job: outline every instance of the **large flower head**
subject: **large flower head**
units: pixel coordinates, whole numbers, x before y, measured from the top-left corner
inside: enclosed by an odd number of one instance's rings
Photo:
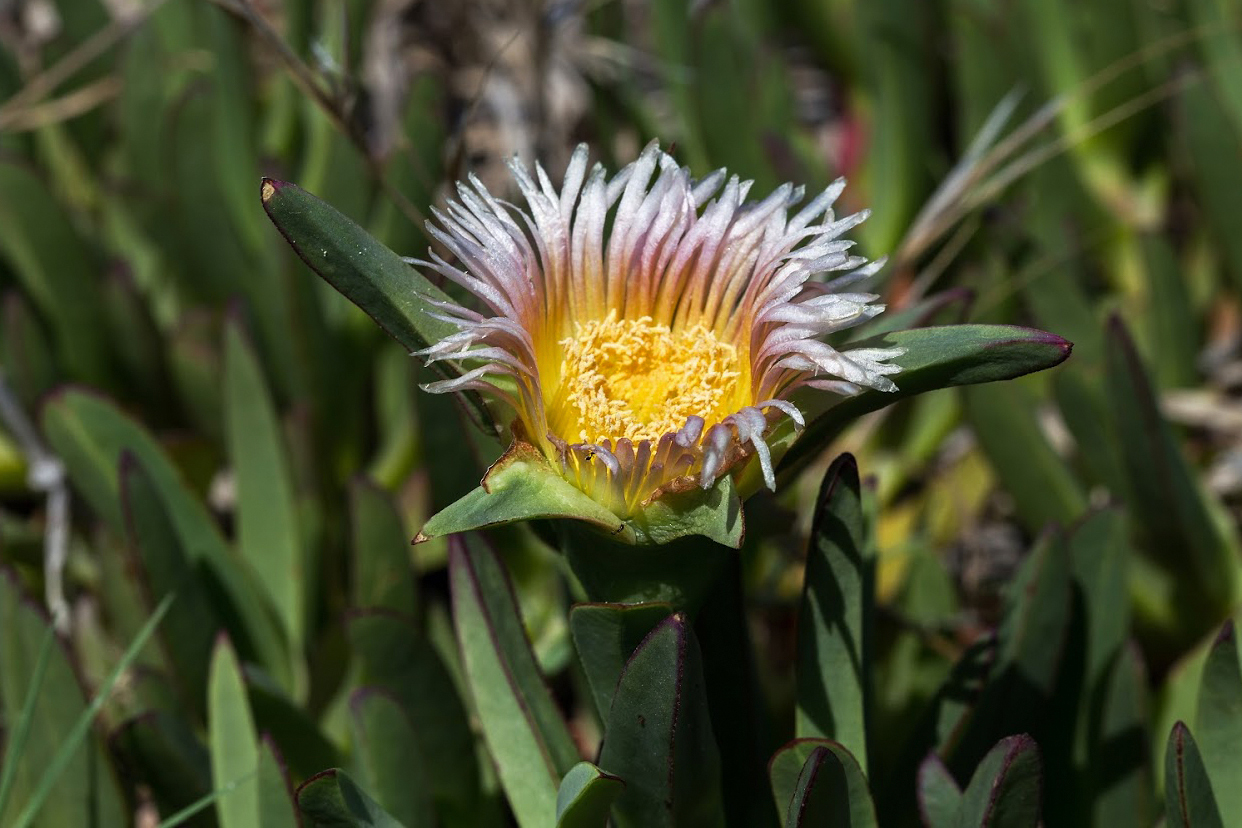
[[[458,330],[421,353],[429,362],[454,359],[468,368],[461,376],[423,386],[432,393],[474,389],[506,403],[515,412],[514,436],[533,446],[572,484],[625,520],[666,495],[713,484],[757,461],[767,486],[775,487],[773,459],[765,438],[778,418],[804,419],[789,395],[806,386],[827,393],[856,393],[861,386],[893,391],[896,349],[836,350],[822,339],[882,312],[875,295],[846,290],[881,267],[849,252],[853,242],[839,238],[866,218],[865,211],[837,219],[831,208],[845,186],[840,180],[790,215],[803,199],[802,189],[786,184],[760,201],[747,201],[751,183],[718,171],[699,181],[653,144],[611,179],[599,164],[589,169],[587,149],[576,149],[558,192],[543,169],[510,164],[527,208],[499,201],[475,178],[458,187],[458,200],[436,214],[429,231],[453,256],[415,262],[458,284],[477,299],[477,307],[435,301],[439,316]]]

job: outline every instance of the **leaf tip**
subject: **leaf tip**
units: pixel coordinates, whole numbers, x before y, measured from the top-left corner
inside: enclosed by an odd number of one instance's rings
[[[261,201],[266,205],[275,194],[280,187],[285,186],[285,182],[265,177],[261,180]]]

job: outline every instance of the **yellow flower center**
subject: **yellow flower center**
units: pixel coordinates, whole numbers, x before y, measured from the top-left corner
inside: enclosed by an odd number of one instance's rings
[[[736,346],[719,340],[713,332],[701,325],[678,331],[653,323],[650,317],[618,320],[614,311],[607,318],[577,325],[575,335],[560,342],[563,352],[560,376],[561,382],[550,407],[551,425],[556,434],[568,440],[595,443],[622,438],[656,441],[666,433],[681,429],[690,415],[702,416],[709,426],[736,411],[742,367]]]

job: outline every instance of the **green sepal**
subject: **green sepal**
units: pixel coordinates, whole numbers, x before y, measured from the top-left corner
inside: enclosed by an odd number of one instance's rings
[[[694,489],[661,495],[631,519],[623,519],[567,481],[532,445],[518,441],[489,469],[481,485],[432,517],[415,539],[416,544],[437,537],[532,519],[567,519],[581,521],[605,534],[611,540],[630,545],[658,545],[698,534],[734,549],[740,547],[744,532],[741,504],[731,478],[725,475],[709,489]]]

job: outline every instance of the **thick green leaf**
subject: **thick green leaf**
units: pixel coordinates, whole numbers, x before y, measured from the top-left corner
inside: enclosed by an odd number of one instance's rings
[[[175,713],[155,709],[126,722],[113,737],[113,743],[132,763],[131,773],[151,790],[161,813],[171,814],[189,806],[212,791],[210,757],[207,749],[191,725]],[[191,825],[199,825],[209,821],[205,816]]]
[[[384,810],[341,769],[329,769],[311,778],[299,788],[296,795],[298,807],[306,822],[306,828],[408,828]]]
[[[1200,685],[1196,719],[1196,730],[1199,734],[1199,749],[1224,823],[1230,825],[1242,823],[1242,755],[1238,752],[1242,741],[1242,668],[1239,664],[1239,652],[1234,619],[1228,619],[1222,628],[1208,655]]]
[[[46,331],[28,302],[18,292],[6,292],[0,299],[0,363],[5,366],[6,379],[27,411],[35,409],[39,398],[59,381],[60,377]]]
[[[451,541],[449,568],[454,618],[463,664],[485,741],[496,764],[500,781],[520,825],[524,828],[544,827],[555,820],[557,788],[562,777],[579,759],[573,740],[534,660],[508,579],[496,555],[487,547],[467,547],[459,538]]]
[[[291,473],[277,413],[260,364],[236,319],[225,330],[224,364],[225,414],[227,444],[237,492],[238,541],[240,553],[254,568],[259,586],[267,592],[294,653],[301,652],[306,633],[308,578],[313,569],[301,537],[301,522],[297,513]]]
[[[122,453],[128,450],[147,473],[176,531],[188,560],[208,575],[213,601],[242,653],[257,660],[288,689],[293,682],[288,651],[265,597],[250,581],[247,564],[230,551],[205,505],[189,490],[181,475],[149,433],[110,402],[88,392],[71,389],[60,392],[48,400],[42,411],[42,426],[48,442],[67,467],[71,481],[95,511],[119,533],[125,533],[118,469]]]
[[[1176,634],[1189,641],[1216,627],[1235,603],[1237,591],[1234,541],[1224,535],[1207,504],[1194,473],[1160,408],[1146,371],[1122,322],[1117,317],[1110,321],[1107,350],[1108,373],[1107,380],[1112,416],[1120,439],[1129,488],[1128,505],[1139,529],[1139,534],[1148,551],[1170,571],[1178,575],[1177,587],[1183,612],[1178,613]]]
[[[184,697],[190,701],[192,710],[203,712],[206,702],[207,670],[215,637],[222,624],[202,585],[210,581],[204,575],[205,561],[194,563],[188,556],[153,480],[134,455],[125,450],[121,455],[119,469],[121,494],[131,545],[142,565],[138,569],[145,577],[150,599],[157,602],[172,594],[177,595],[160,630],[160,635]]]
[[[829,400],[831,396],[818,391],[819,397],[809,397],[806,411],[823,413],[813,419],[795,443],[792,425],[784,421],[776,427],[770,441],[775,455],[792,443],[778,465],[780,475],[792,474],[806,465],[850,422],[863,414],[886,406],[900,399],[940,388],[1010,379],[1057,365],[1069,356],[1072,344],[1057,336],[1032,329],[1002,325],[958,325],[893,332],[858,344],[867,347],[903,347],[906,353],[894,360],[903,370],[893,378],[899,390],[894,393],[866,390],[854,397]]]
[[[1242,234],[1238,234],[1231,217],[1242,211],[1242,168],[1231,160],[1242,154],[1242,123],[1236,126],[1231,122],[1210,87],[1200,82],[1185,87],[1172,102],[1178,109],[1177,124],[1184,136],[1186,168],[1194,183],[1197,200],[1203,207],[1200,215],[1236,285],[1242,284]],[[1224,39],[1230,38],[1230,32],[1222,30],[1214,36]],[[1198,5],[1207,5],[1212,0],[1204,0]]]
[[[473,738],[465,710],[451,676],[434,648],[418,631],[409,618],[391,613],[374,611],[351,614],[347,620],[347,632],[351,648],[359,664],[359,683],[379,688],[398,700],[410,721],[431,789],[437,804],[467,812],[476,804],[479,788]]]
[[[1019,517],[1028,530],[1039,533],[1050,522],[1066,525],[1079,518],[1086,508],[1086,496],[1072,472],[1051,446],[1041,429],[1036,414],[1036,401],[1027,387],[1018,383],[1009,383],[1003,386],[995,385],[964,388],[962,392],[967,418],[990,464],[1013,499]]]
[[[887,310],[872,321],[848,332],[850,344],[900,330],[928,327],[940,324],[962,322],[975,298],[974,291],[968,288],[953,288],[932,295],[899,310]]]
[[[820,490],[807,557],[805,583],[799,615],[798,634],[796,737],[834,739],[848,750],[865,770],[867,763],[867,724],[871,657],[870,650],[874,580],[874,556],[870,547],[871,530],[862,501],[857,463],[850,454],[838,456],[826,474]]]
[[[441,340],[456,330],[452,324],[433,317],[436,310],[428,301],[449,301],[449,297],[353,221],[325,202],[293,184],[264,178],[261,191],[263,205],[269,217],[302,259],[325,280],[366,312],[387,332],[410,351],[424,348]]]
[[[654,629],[633,654],[620,678],[606,724],[606,736],[599,760],[600,768],[625,780],[626,788],[617,801],[613,815],[617,828],[674,826],[718,826],[723,820],[720,783],[720,765],[708,712],[697,642],[685,616],[678,612]]]
[[[55,638],[47,619],[22,595],[10,571],[0,572],[0,711],[6,726],[6,742],[0,768],[0,823],[6,827],[25,824],[49,828],[66,825],[123,824],[124,802],[108,761],[88,729],[92,717],[66,652]],[[49,778],[54,764],[60,765],[58,777]],[[87,729],[78,725],[85,718]]]
[[[987,669],[984,689],[953,724],[953,729],[943,736],[941,754],[960,779],[965,777],[1001,735],[1035,728],[1054,691],[1069,627],[1072,592],[1070,560],[1066,546],[1059,538],[1046,536],[1029,555],[1006,590],[1004,612],[997,634],[994,661]]]
[[[417,595],[410,560],[410,541],[399,514],[390,496],[380,488],[364,478],[356,478],[350,485],[350,506],[353,552],[353,603],[354,607],[387,609],[414,618],[417,611]]]
[[[917,780],[917,795],[920,816],[926,828],[958,828],[962,801],[962,791],[945,765],[935,753],[930,753],[920,765]]]
[[[381,806],[407,828],[435,825],[435,820],[424,757],[419,754],[418,741],[408,718],[397,701],[383,692],[365,688],[352,694],[350,705],[356,766],[359,780]]]
[[[1085,683],[1090,688],[1098,687],[1108,671],[1117,653],[1124,645],[1129,633],[1130,611],[1127,577],[1131,552],[1125,520],[1120,512],[1110,509],[1091,515],[1074,528],[1068,539],[1074,585],[1082,594],[1082,611],[1086,614],[1085,633]]]
[[[812,749],[799,774],[789,805],[785,824],[786,828],[813,828],[817,826],[841,826],[845,828],[877,828],[875,811],[863,772],[850,753],[840,744],[827,742]]]
[[[1085,766],[1092,789],[1094,825],[1152,825],[1155,814],[1155,781],[1152,773],[1149,728],[1151,705],[1148,698],[1149,679],[1136,646],[1126,646],[1118,652],[1103,686],[1092,694],[1102,698],[1101,710],[1090,721],[1090,742]]]
[[[792,739],[775,752],[768,763],[768,778],[776,808],[778,820],[782,826],[787,821],[791,803],[805,764],[813,752],[830,744],[830,740],[820,738]]]
[[[718,751],[721,758],[721,782],[726,824],[763,828],[774,825],[766,767],[772,754],[773,735],[779,729],[769,705],[759,665],[768,663],[757,656],[752,639],[751,615],[747,608],[743,557],[730,551],[723,570],[695,616],[694,629],[700,648],[709,711],[714,728]]]
[[[299,824],[297,814],[283,761],[270,738],[264,737],[259,744],[259,754],[256,783],[258,792],[259,820],[256,824],[260,828],[298,828]]]
[[[246,680],[249,704],[257,732],[269,736],[285,760],[290,777],[296,781],[304,780],[325,768],[337,766],[340,762],[339,750],[321,731],[313,711],[295,702],[262,672],[246,667],[244,671]]]
[[[577,604],[570,610],[569,623],[576,650],[601,720],[606,720],[617,684],[627,661],[638,646],[657,624],[672,614],[672,605],[663,601],[637,604]]]
[[[885,251],[896,250],[912,219],[934,184],[926,163],[926,149],[935,134],[935,83],[925,69],[934,42],[931,34],[939,22],[931,7],[919,0],[889,0],[855,7],[860,33],[868,46],[860,66],[861,82],[859,90],[867,98],[871,136],[865,158],[869,202],[876,212],[860,229],[869,250]]]
[[[46,183],[27,167],[7,159],[0,162],[0,191],[5,195],[0,201],[0,255],[50,328],[60,362],[72,378],[107,387],[111,371],[106,333],[105,308],[97,274],[98,265]]]
[[[557,794],[557,828],[606,828],[612,805],[625,787],[624,781],[601,770],[589,762],[583,761],[571,768],[562,781]]]
[[[1199,34],[1198,40],[1207,64],[1208,72],[1218,96],[1220,106],[1232,121],[1234,132],[1242,136],[1242,90],[1237,81],[1242,72],[1242,48],[1236,36],[1236,30],[1240,21],[1237,8],[1226,0],[1191,0],[1187,4],[1191,23]]]
[[[1133,268],[1141,273],[1147,306],[1135,325],[1145,352],[1149,354],[1155,380],[1160,388],[1182,388],[1196,386],[1199,381],[1198,355],[1203,337],[1200,327],[1200,317],[1192,306],[1185,263],[1166,236],[1155,231],[1123,237],[1124,252],[1133,260]]]
[[[1179,720],[1171,731],[1165,755],[1165,809],[1168,828],[1225,828],[1213,791],[1213,787],[1202,757],[1189,729]]]
[[[222,828],[251,828],[259,824],[260,792],[258,781],[259,748],[253,721],[247,699],[245,683],[237,657],[227,639],[222,636],[217,640],[212,658],[208,686],[208,737],[214,790],[226,790],[216,801],[216,811]]]
[[[147,301],[139,289],[132,274],[126,269],[118,269],[109,275],[104,287],[104,291],[110,340],[115,344],[117,358],[126,380],[126,387],[133,389],[132,393],[146,403],[151,416],[162,421],[167,419],[175,404],[175,399],[166,392],[171,382],[165,361],[166,355],[159,331]]]
[[[1035,828],[1040,824],[1040,802],[1042,783],[1042,770],[1039,748],[1029,736],[1020,735],[1002,739],[984,758],[976,770],[962,796],[959,825],[968,828]]]

